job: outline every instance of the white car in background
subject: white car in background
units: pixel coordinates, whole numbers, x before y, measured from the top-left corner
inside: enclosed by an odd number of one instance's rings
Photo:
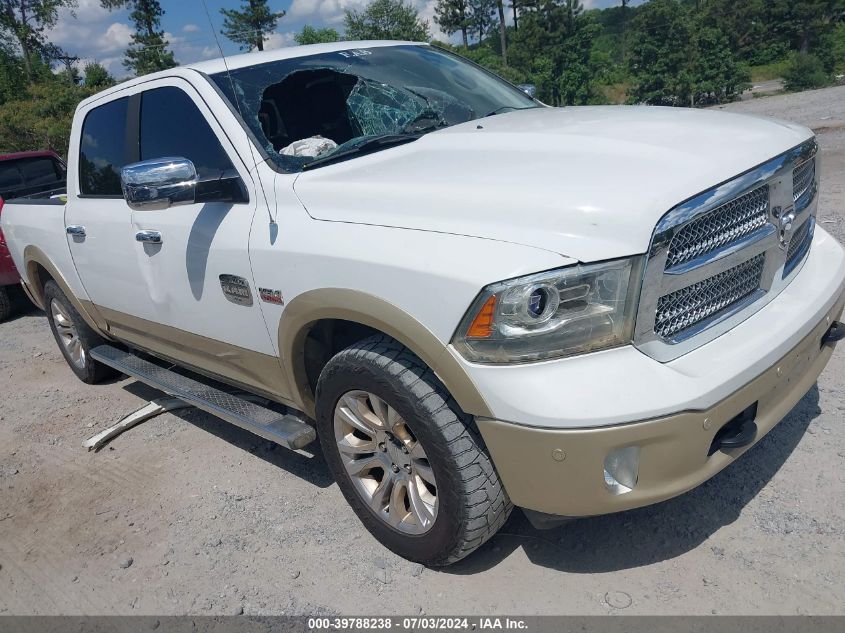
[[[11,200],[3,210],[2,227],[29,294],[46,310],[60,348],[78,377],[91,384],[117,369],[284,446],[298,449],[317,437],[345,498],[377,540],[404,557],[432,565],[454,563],[488,540],[518,505],[536,525],[633,508],[676,496],[713,476],[765,435],[813,385],[842,335],[845,252],[814,220],[818,198],[817,146],[809,129],[787,123],[711,111],[642,107],[547,108],[510,84],[454,55],[426,45],[391,42],[349,42],[282,49],[186,66],[124,82],[79,104],[72,128],[66,202],[59,200]],[[239,388],[276,403],[264,408],[231,392]],[[233,387],[220,390],[207,377]]]

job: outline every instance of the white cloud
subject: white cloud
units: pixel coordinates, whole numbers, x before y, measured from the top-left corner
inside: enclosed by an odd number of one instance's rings
[[[287,15],[298,21],[308,22],[315,26],[329,25],[342,27],[346,10],[361,10],[369,4],[370,0],[293,0]],[[449,39],[438,27],[434,22],[434,8],[437,0],[408,0],[418,10],[420,17],[428,22],[432,36],[436,39],[445,40]]]
[[[189,23],[190,24],[186,24],[182,27],[182,31],[186,33],[196,33],[200,31],[201,30],[199,26],[195,24]]]
[[[291,46],[295,44],[294,36],[294,32],[273,32],[265,37],[264,42],[264,50],[273,50]]]

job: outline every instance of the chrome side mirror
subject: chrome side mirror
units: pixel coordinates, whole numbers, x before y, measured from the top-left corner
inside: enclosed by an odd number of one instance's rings
[[[132,210],[162,210],[176,205],[193,204],[196,198],[197,174],[194,164],[189,160],[177,157],[170,157],[143,161],[125,166],[121,170],[121,182],[124,198]]]

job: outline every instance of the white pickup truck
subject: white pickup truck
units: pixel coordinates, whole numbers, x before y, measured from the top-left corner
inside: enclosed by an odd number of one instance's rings
[[[687,491],[727,466],[770,430],[815,383],[842,334],[845,250],[814,221],[818,197],[817,146],[810,130],[790,123],[709,111],[644,107],[549,108],[469,62],[425,44],[364,42],[297,47],[205,62],[127,81],[79,104],[70,141],[67,200],[10,200],[2,211],[2,228],[31,298],[45,309],[61,351],[78,377],[91,384],[117,369],[291,449],[319,438],[328,465],[352,508],[376,538],[401,556],[435,566],[455,562],[489,539],[518,505],[537,526],[655,503]],[[273,401],[261,407],[242,392]]]

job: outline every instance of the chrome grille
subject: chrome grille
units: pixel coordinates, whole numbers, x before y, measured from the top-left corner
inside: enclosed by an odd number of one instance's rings
[[[769,208],[769,185],[764,185],[752,191],[716,208],[682,227],[677,231],[670,244],[665,268],[669,269],[721,248],[755,232],[767,223]]]
[[[660,220],[655,228],[647,255],[633,340],[639,350],[661,362],[671,361],[713,340],[740,323],[778,295],[791,280],[795,269],[805,260],[811,244],[817,203],[816,141],[810,140],[732,179],[715,186],[669,210]],[[793,238],[784,246],[782,239],[789,239],[787,226],[791,220],[794,227]]]
[[[661,297],[658,302],[655,324],[655,333],[664,338],[670,338],[716,315],[723,310],[744,299],[760,288],[765,259],[765,254],[761,254],[749,260],[710,278]]]
[[[811,158],[793,169],[793,202],[797,202],[809,190],[813,184],[815,176],[815,158]]]

